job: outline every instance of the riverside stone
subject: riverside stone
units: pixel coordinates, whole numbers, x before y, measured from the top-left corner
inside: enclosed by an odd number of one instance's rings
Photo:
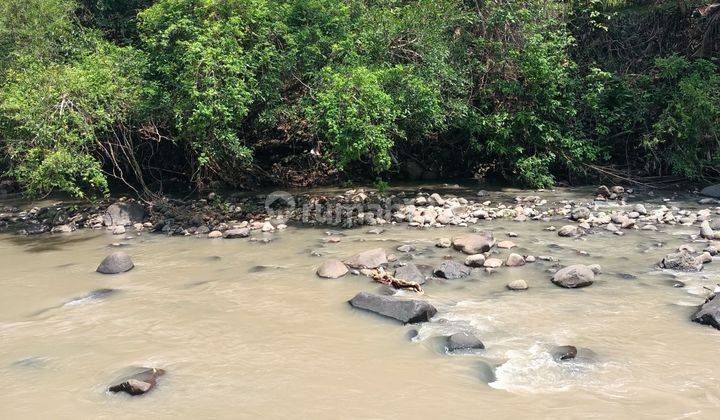
[[[349,301],[350,305],[356,308],[376,313],[383,316],[395,319],[404,323],[416,323],[429,321],[437,312],[436,308],[425,300],[415,299],[409,299],[392,296],[377,295],[365,292],[360,292]]]

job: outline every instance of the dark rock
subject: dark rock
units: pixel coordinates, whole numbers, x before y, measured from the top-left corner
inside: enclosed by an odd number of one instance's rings
[[[577,356],[578,351],[575,346],[566,345],[564,346],[557,346],[552,349],[550,353],[555,361],[562,361],[566,360],[573,359]]]
[[[690,317],[692,321],[705,325],[709,325],[720,330],[720,299],[717,294],[713,294],[703,305],[699,306],[697,311]]]
[[[425,277],[418,268],[415,264],[409,263],[409,264],[399,267],[395,270],[394,277],[398,278],[403,280],[410,281],[420,284],[424,284],[426,281]]]
[[[391,296],[384,296],[372,294],[365,292],[360,292],[348,302],[354,307],[392,318],[404,323],[413,323],[429,321],[437,312],[436,308],[426,301],[415,299],[407,299]]]
[[[714,198],[716,198],[720,199],[720,184],[715,184],[717,185],[713,185],[703,188],[700,193],[703,195]]]
[[[419,334],[418,330],[413,328],[413,329],[408,330],[405,335],[409,340],[412,340],[419,335]]]
[[[130,395],[135,396],[144,394],[153,389],[156,385],[159,377],[165,374],[164,369],[150,368],[141,368],[135,373],[122,379],[117,384],[109,386],[108,390],[113,393],[124,392]]]
[[[439,277],[447,279],[457,279],[468,276],[472,270],[466,266],[455,261],[450,261],[446,261],[440,264],[440,266],[434,270],[434,274]]]
[[[489,251],[495,244],[495,240],[491,232],[481,232],[483,233],[471,234],[453,239],[452,245],[455,249],[463,252],[466,254],[473,255]]]
[[[107,226],[125,226],[143,222],[146,214],[144,207],[136,202],[121,202],[112,204],[108,207],[103,217],[103,223]]]
[[[484,349],[485,347],[483,343],[475,336],[471,334],[463,332],[453,334],[447,338],[446,345],[446,349],[448,352],[452,352],[460,350],[465,350]]]
[[[116,274],[129,271],[134,267],[131,257],[127,254],[123,252],[115,252],[106,257],[97,268],[96,271],[103,274]]]
[[[662,268],[681,271],[686,271],[690,272],[702,270],[703,266],[702,262],[690,254],[685,252],[677,252],[679,253],[667,254],[660,264]]]
[[[36,235],[45,233],[51,230],[50,226],[43,224],[32,223],[27,225],[22,229],[18,231],[19,234],[26,235]]]
[[[584,265],[579,264],[566,267],[559,270],[553,275],[552,280],[553,283],[561,287],[568,288],[579,288],[589,286],[593,283],[595,275],[592,269]]]

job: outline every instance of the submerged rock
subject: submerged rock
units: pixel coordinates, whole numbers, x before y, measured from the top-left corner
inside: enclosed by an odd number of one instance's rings
[[[407,253],[416,251],[416,249],[415,245],[409,244],[405,244],[397,247],[397,251]]]
[[[709,325],[719,330],[720,330],[720,299],[717,294],[714,294],[702,305],[698,307],[698,309],[691,317],[691,321],[705,325]]]
[[[444,261],[439,267],[434,270],[434,274],[439,277],[447,279],[457,279],[468,276],[471,270],[470,268],[455,261]]]
[[[455,249],[471,255],[486,252],[495,245],[495,241],[491,232],[482,232],[484,233],[473,234],[462,236],[454,239],[452,244]]]
[[[371,250],[365,251],[355,255],[346,260],[345,264],[352,268],[361,269],[374,269],[388,263],[387,254],[382,248],[377,248]]]
[[[324,278],[331,278],[333,279],[342,277],[346,275],[349,271],[345,264],[338,260],[329,260],[321,264],[317,271],[317,276]]]
[[[592,285],[595,277],[595,272],[587,266],[579,264],[577,265],[572,265],[559,270],[552,276],[552,282],[558,286],[566,288],[580,288]]]
[[[506,286],[509,290],[518,291],[527,290],[529,286],[528,285],[526,281],[521,279],[517,279],[519,280],[514,280],[508,283]]]
[[[141,395],[146,393],[153,389],[156,385],[159,377],[165,374],[164,369],[152,368],[141,368],[140,371],[121,379],[119,383],[112,385],[108,388],[109,391],[114,393],[123,392],[133,396]]]
[[[116,274],[128,271],[135,267],[130,256],[124,252],[115,252],[106,257],[97,268],[96,271],[103,274]]]
[[[484,349],[485,347],[481,340],[475,336],[466,332],[461,332],[450,335],[447,339],[445,348],[448,352],[452,352],[456,351],[467,350]]]
[[[578,350],[575,346],[565,345],[563,346],[557,346],[553,348],[550,352],[556,362],[573,359],[577,356]]]
[[[350,305],[356,308],[365,310],[397,320],[404,323],[428,322],[437,312],[436,308],[426,301],[417,299],[408,299],[392,296],[387,296],[377,295],[365,292],[360,292],[349,301]]]

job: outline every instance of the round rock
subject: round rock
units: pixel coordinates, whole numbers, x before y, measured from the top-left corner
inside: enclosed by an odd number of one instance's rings
[[[106,257],[97,268],[96,271],[103,274],[116,274],[129,271],[135,266],[131,258],[126,252],[115,252]]]
[[[317,271],[317,276],[324,278],[329,278],[333,279],[342,277],[346,275],[349,271],[345,264],[338,260],[329,260],[321,264]]]

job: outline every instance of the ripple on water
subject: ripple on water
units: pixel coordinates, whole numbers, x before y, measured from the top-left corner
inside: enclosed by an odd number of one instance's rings
[[[498,367],[495,372],[496,380],[488,384],[493,388],[516,393],[549,393],[564,392],[574,390],[588,390],[599,391],[606,394],[617,394],[624,386],[618,381],[612,383],[602,379],[612,370],[622,369],[622,366],[608,362],[583,360],[570,360],[559,362],[555,361],[549,351],[550,346],[540,343],[536,343],[526,350],[510,350],[506,352],[507,361]]]

